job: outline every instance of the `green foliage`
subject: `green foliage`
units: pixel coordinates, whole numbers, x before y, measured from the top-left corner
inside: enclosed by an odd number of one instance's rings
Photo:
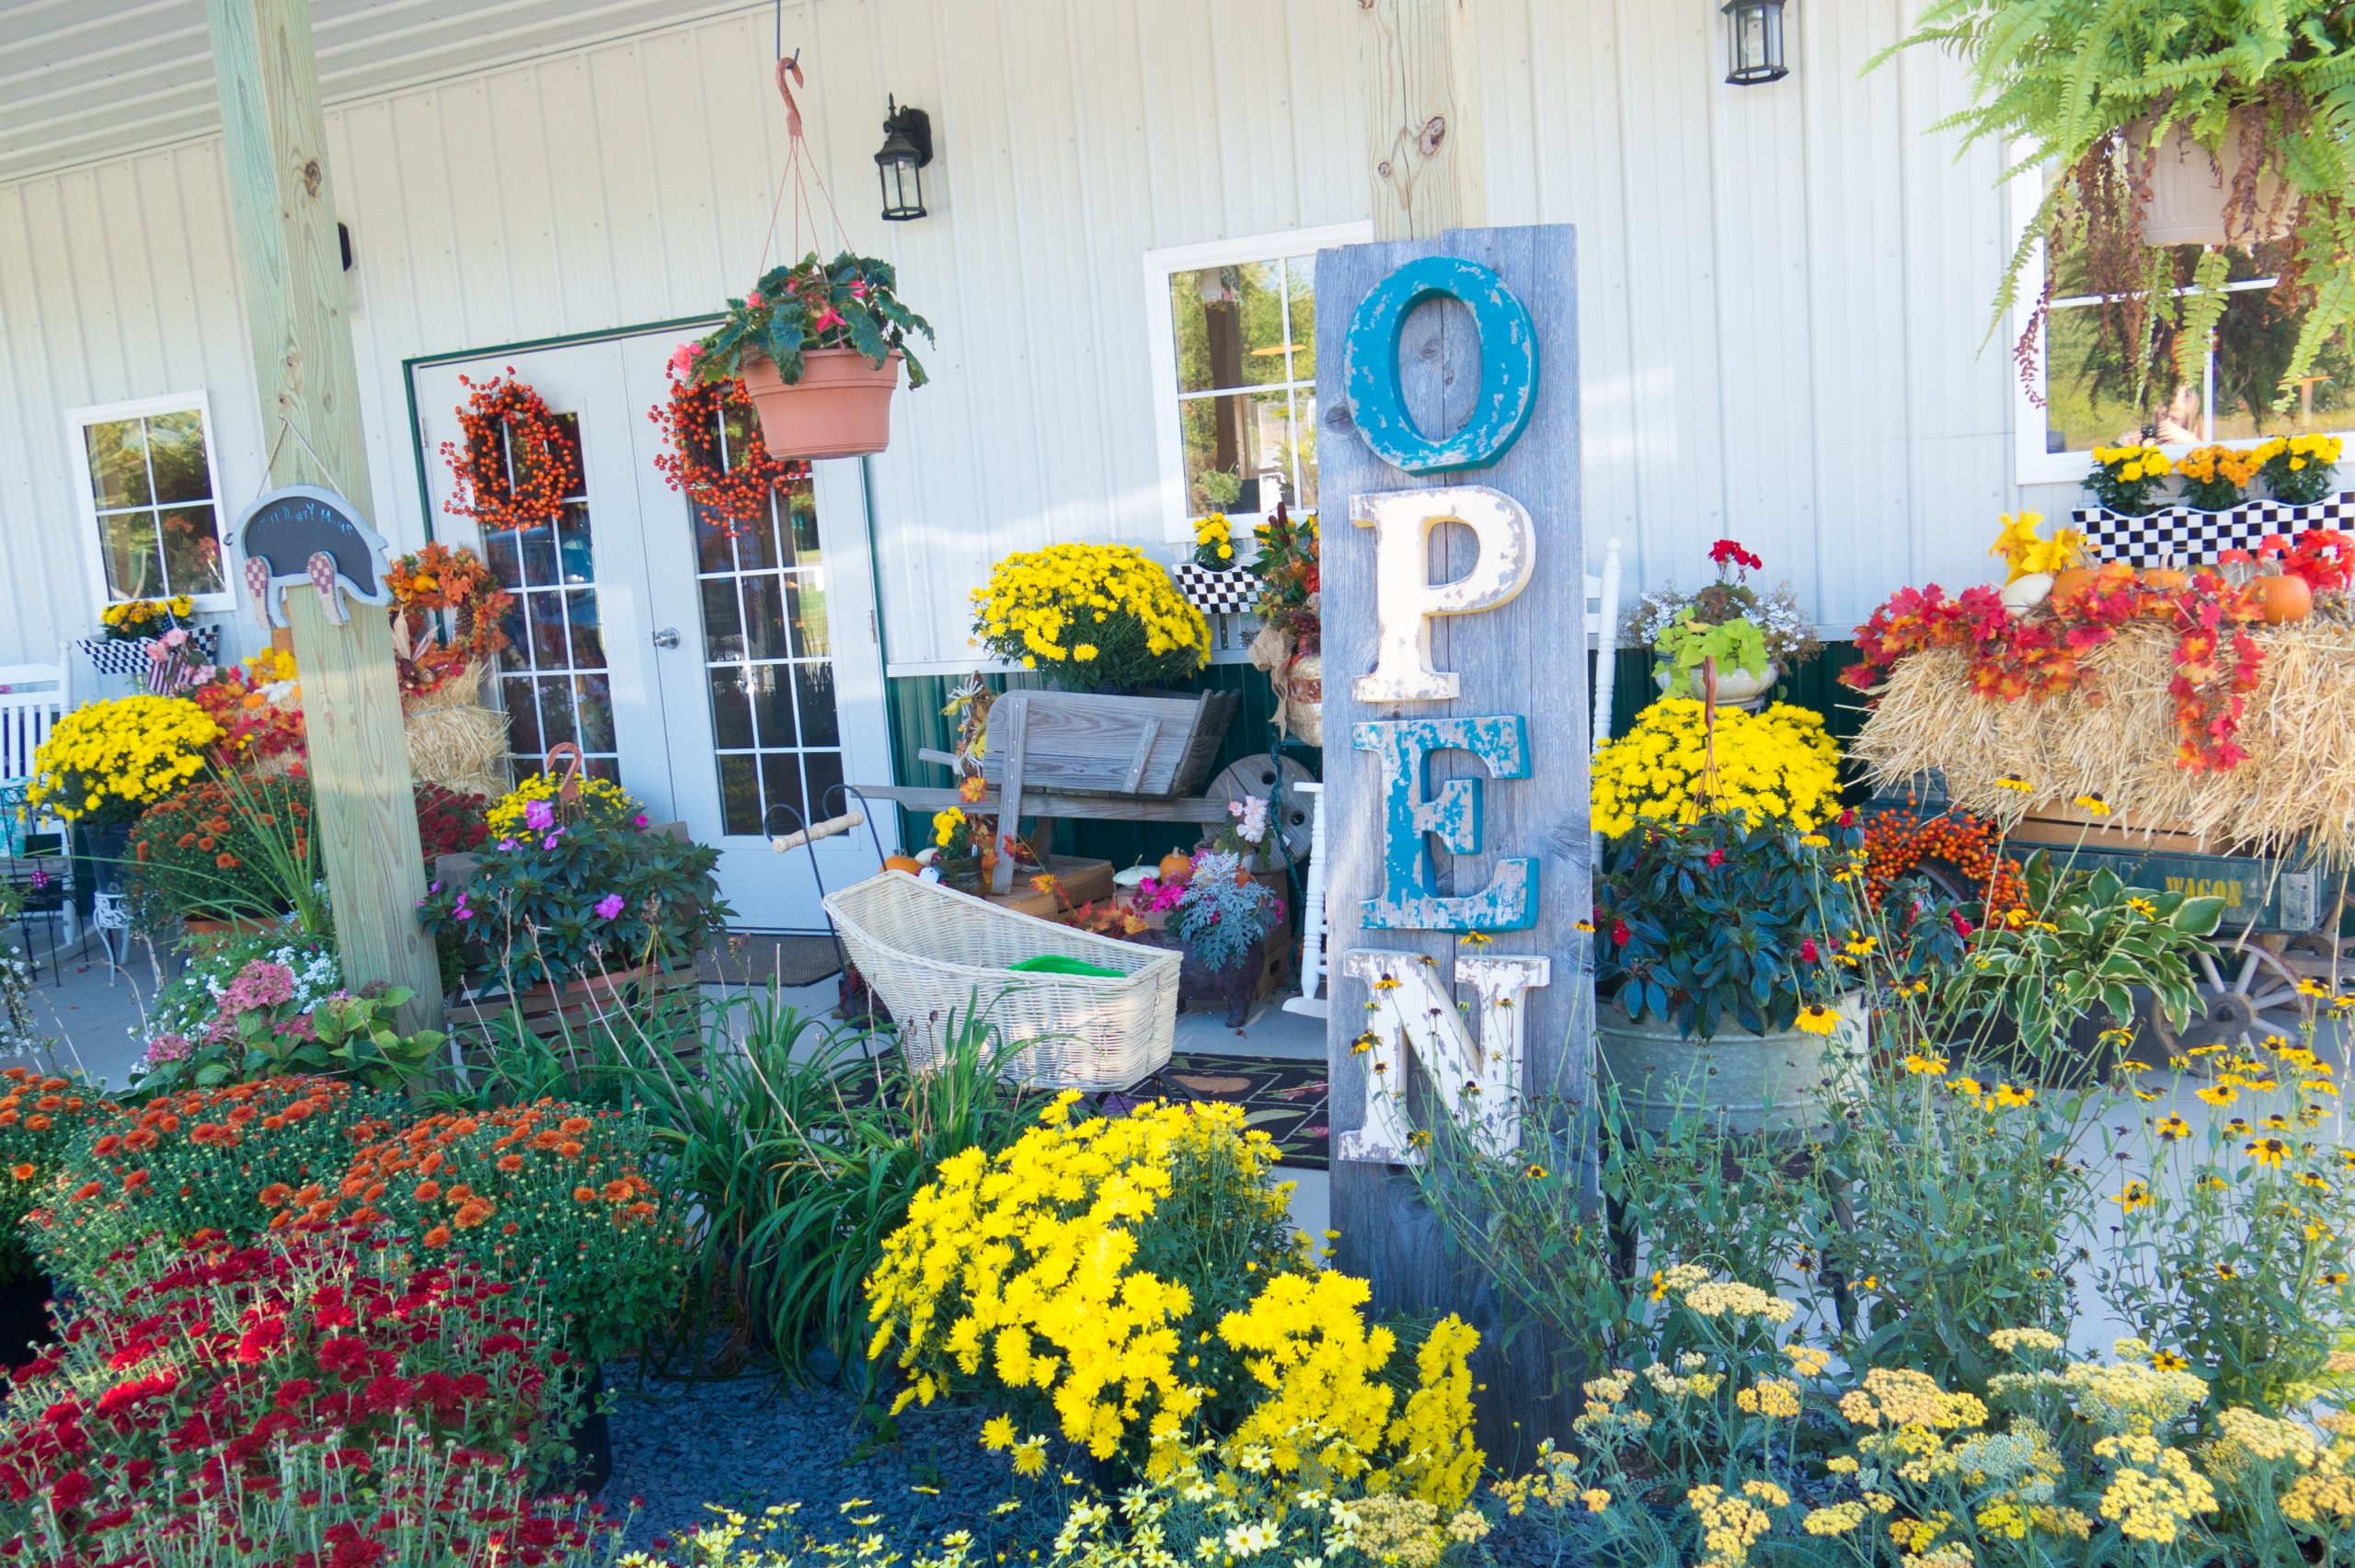
[[[648,964],[684,962],[723,933],[731,910],[720,897],[715,870],[719,852],[678,837],[584,812],[560,823],[500,840],[477,851],[476,873],[463,885],[435,885],[420,907],[419,920],[437,943],[451,944],[467,976],[518,990],[544,982],[558,983]]]
[[[2130,279],[2142,196],[2118,170],[2127,154],[2156,145],[2180,124],[2222,162],[2244,225],[2256,227],[2271,214],[2252,210],[2259,173],[2280,175],[2303,201],[2294,234],[2298,269],[2314,298],[2280,378],[2276,406],[2284,406],[2326,343],[2355,321],[2355,18],[2340,0],[1932,0],[1905,39],[1876,58],[1877,64],[1908,46],[1938,45],[1967,62],[1976,102],[1938,124],[2021,153],[2020,166],[2051,166],[2062,171],[2025,228],[1995,301],[1995,327],[2018,300],[2021,275],[2040,246],[2072,223],[2088,224],[2100,276],[2090,280],[2097,292],[2140,290],[2139,299],[2104,322],[2142,383],[2154,341],[2148,302],[2154,299],[2178,338],[2222,306],[2204,292],[2180,299]],[[2258,132],[2257,166],[2243,168],[2231,142],[2234,120]],[[2204,333],[2188,352],[2205,352]]]
[[[894,350],[904,355],[911,387],[921,386],[929,378],[906,339],[913,332],[932,340],[932,327],[898,300],[895,270],[889,263],[844,252],[822,264],[814,251],[797,263],[770,269],[747,297],[729,300],[725,324],[705,338],[692,362],[696,377],[718,383],[741,376],[747,359],[765,356],[788,385],[800,380],[806,352],[820,349],[852,348],[879,369]]]
[[[1837,841],[1773,823],[1752,829],[1739,813],[1710,813],[1672,830],[1647,824],[1606,842],[1597,889],[1597,979],[1600,994],[1615,997],[1633,1019],[1671,1019],[1687,1035],[1711,1038],[1733,1024],[1758,1036],[1792,1028],[1803,1006],[1821,1006],[1846,989],[1832,960],[1855,924],[1848,856],[1862,845],[1862,832],[1851,822],[1832,830]]]
[[[1168,929],[1205,967],[1223,972],[1244,961],[1253,947],[1273,931],[1281,917],[1281,904],[1273,892],[1243,872],[1240,854],[1213,851],[1201,854],[1169,919]]]
[[[1716,624],[1701,621],[1694,607],[1683,608],[1654,642],[1655,650],[1661,656],[1660,668],[1676,678],[1671,691],[1680,691],[1691,674],[1713,658],[1718,671],[1738,670],[1754,676],[1764,676],[1768,661],[1764,636],[1757,624],[1740,616]]]
[[[431,1029],[405,1036],[396,1025],[395,1013],[415,995],[408,988],[390,988],[353,996],[339,992],[312,1003],[293,994],[280,1001],[246,1007],[223,1018],[225,1028],[195,1037],[187,1055],[148,1062],[136,1080],[140,1093],[187,1086],[212,1088],[224,1083],[316,1075],[352,1079],[371,1088],[401,1088],[427,1074],[441,1056],[448,1036]]]

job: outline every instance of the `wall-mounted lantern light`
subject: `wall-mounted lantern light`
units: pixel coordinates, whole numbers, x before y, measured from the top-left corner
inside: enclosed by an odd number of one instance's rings
[[[1728,19],[1729,70],[1725,81],[1732,85],[1759,85],[1778,80],[1789,73],[1786,63],[1783,21],[1785,0],[1728,0],[1721,9]]]
[[[923,200],[920,170],[933,160],[933,146],[928,115],[920,109],[897,107],[895,99],[887,98],[886,140],[875,156],[881,189],[882,216],[886,221],[909,221],[927,215]]]

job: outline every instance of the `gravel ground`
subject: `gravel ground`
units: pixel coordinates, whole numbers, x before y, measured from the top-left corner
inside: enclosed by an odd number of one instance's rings
[[[756,1515],[774,1503],[800,1502],[799,1522],[822,1538],[845,1539],[855,1532],[842,1522],[841,1505],[865,1498],[883,1518],[875,1528],[903,1551],[930,1545],[947,1531],[962,1528],[991,1536],[992,1509],[1012,1493],[1005,1459],[979,1448],[981,1413],[969,1410],[912,1409],[900,1418],[898,1442],[868,1449],[855,1400],[839,1390],[813,1384],[781,1388],[772,1368],[762,1364],[729,1379],[674,1380],[648,1377],[641,1386],[634,1366],[608,1367],[614,1470],[601,1498],[617,1513],[634,1497],[644,1500],[628,1539],[633,1548],[712,1522],[706,1503]]]

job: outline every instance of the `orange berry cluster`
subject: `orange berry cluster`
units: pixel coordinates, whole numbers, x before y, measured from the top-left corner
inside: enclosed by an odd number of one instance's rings
[[[1928,817],[1895,807],[1872,816],[1865,824],[1867,893],[1872,904],[1878,908],[1895,881],[1930,862],[1949,867],[1982,898],[1988,915],[2000,915],[2026,905],[2027,887],[2020,862],[2000,854],[2001,836],[1995,826],[1960,810]]]

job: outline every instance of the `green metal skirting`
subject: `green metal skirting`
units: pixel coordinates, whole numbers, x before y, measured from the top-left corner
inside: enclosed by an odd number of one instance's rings
[[[947,769],[918,760],[919,749],[950,750],[953,727],[941,713],[960,677],[948,675],[893,677],[887,683],[896,777],[904,785],[947,785]],[[1156,860],[1173,849],[1191,849],[1196,832],[1189,825],[1107,822],[1066,822],[1056,825],[1054,852],[1103,858],[1121,866]],[[1273,692],[1265,674],[1248,665],[1213,665],[1178,690],[1232,690],[1242,693],[1242,704],[1226,737],[1213,773],[1255,753],[1264,754],[1272,743]],[[1829,644],[1823,656],[1786,681],[1780,699],[1823,713],[1832,734],[1844,745],[1855,735],[1863,717],[1856,692],[1837,684],[1836,674],[1857,658],[1853,643]],[[1624,733],[1656,693],[1646,650],[1622,650],[1617,654],[1613,733]],[[921,846],[930,824],[903,811],[903,842]],[[996,690],[1043,686],[1041,678],[1028,675],[989,677]]]

